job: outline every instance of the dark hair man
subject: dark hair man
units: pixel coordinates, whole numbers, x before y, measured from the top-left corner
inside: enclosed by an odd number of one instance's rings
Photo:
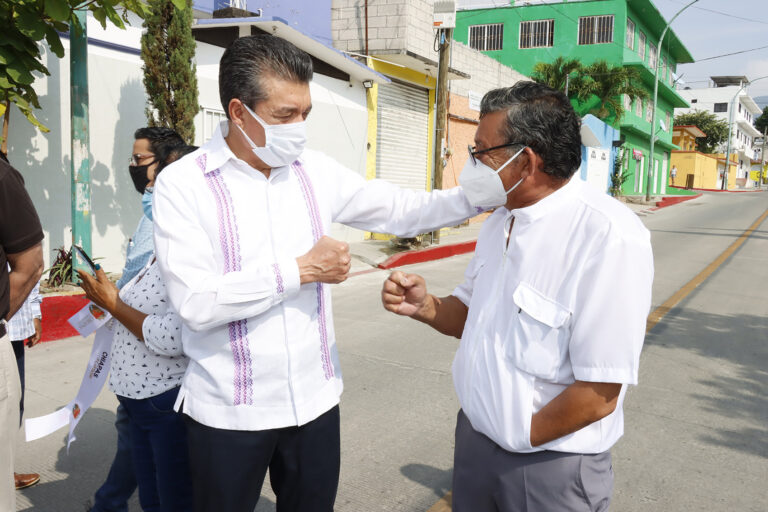
[[[462,339],[453,364],[454,383],[461,407],[457,420],[453,481],[453,511],[458,512],[584,510],[607,511],[612,491],[611,447],[623,433],[622,403],[627,385],[637,383],[639,359],[650,305],[653,265],[649,232],[627,207],[572,177],[580,163],[580,123],[566,96],[539,83],[521,82],[512,87],[490,91],[482,98],[480,119],[469,161],[459,177],[471,202],[504,204],[485,221],[463,283],[448,297],[438,298],[428,293],[422,277],[395,271],[383,285],[382,300],[386,310],[422,321],[443,333]]]
[[[41,277],[43,270],[42,246],[43,232],[39,219],[31,200],[25,189],[22,175],[10,165],[3,154],[0,160],[0,462],[0,510],[15,510],[15,481],[13,473],[14,451],[16,432],[19,427],[21,386],[16,359],[8,333],[7,322],[20,308]]]
[[[362,229],[410,236],[444,225],[453,225],[476,213],[459,189],[416,194],[377,180],[367,181],[320,152],[306,150],[306,120],[312,107],[309,83],[313,75],[311,57],[290,43],[274,36],[250,36],[235,40],[220,60],[219,83],[221,102],[228,116],[208,143],[165,169],[158,179],[154,194],[156,255],[168,287],[169,300],[184,320],[183,344],[190,363],[175,407],[187,415],[191,465],[196,511],[254,511],[268,467],[279,511],[332,511],[338,484],[340,453],[338,406],[342,383],[332,324],[330,286],[346,279],[350,265],[349,245],[325,236],[334,221]]]
[[[129,239],[125,265],[117,285],[120,289],[133,278],[147,263],[154,251],[153,236],[153,224],[151,214],[152,190],[157,172],[167,161],[175,149],[186,145],[178,133],[168,127],[144,127],[135,130],[134,141],[128,170],[137,192],[142,195],[142,206],[143,212],[133,236]],[[118,432],[117,451],[106,480],[95,494],[91,512],[128,511],[127,502],[137,487],[136,479],[133,469],[131,450],[129,419],[123,405],[117,407],[115,424]]]

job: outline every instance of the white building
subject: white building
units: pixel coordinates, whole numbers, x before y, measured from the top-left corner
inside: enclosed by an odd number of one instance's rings
[[[120,272],[124,264],[126,247],[141,215],[140,197],[135,190],[128,173],[134,130],[147,124],[144,112],[146,103],[140,54],[141,20],[133,16],[125,31],[109,25],[105,31],[90,15],[88,21],[88,62],[91,184],[92,253],[108,272]],[[193,28],[197,41],[196,58],[200,111],[195,120],[195,144],[200,145],[211,137],[218,122],[225,118],[218,93],[218,64],[224,48],[209,39],[223,38],[229,42],[238,36],[265,31],[290,40],[313,57],[315,73],[311,88],[313,111],[308,120],[308,147],[323,151],[353,170],[365,175],[368,114],[364,81],[384,84],[389,80],[357,61],[308,37],[279,21],[256,19],[201,19]],[[9,132],[9,160],[24,176],[27,188],[40,216],[45,234],[44,251],[46,267],[50,265],[53,249],[71,246],[70,168],[71,164],[69,42],[66,36],[61,38],[67,55],[60,60],[43,45],[43,60],[51,75],[38,77],[34,85],[42,108],[35,114],[51,131],[43,134],[25,120],[16,108],[12,109]],[[350,241],[363,239],[363,231],[336,226],[330,236]]]
[[[711,112],[731,124],[731,154],[738,154],[737,185],[747,188],[754,187],[754,182],[750,179],[751,161],[756,158],[754,143],[756,137],[762,135],[754,126],[754,121],[763,112],[745,90],[750,81],[744,76],[715,76],[711,78],[713,87],[679,90],[680,95],[690,103],[692,107],[685,109],[675,109],[675,115],[700,110]],[[725,153],[727,149],[725,143],[718,151]]]

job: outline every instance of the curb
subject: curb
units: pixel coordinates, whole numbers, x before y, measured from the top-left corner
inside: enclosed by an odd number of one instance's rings
[[[669,196],[664,198],[656,203],[656,207],[651,208],[645,211],[654,211],[677,204],[694,199],[701,197],[704,194],[700,193],[695,195],[689,196]]]
[[[674,185],[669,185],[670,188],[674,188],[680,190],[692,190],[704,192],[718,192],[737,193],[760,192],[766,191],[765,189],[759,188],[760,189],[742,190],[730,190],[714,189],[696,188],[686,189],[682,187],[672,186]]]
[[[84,294],[57,295],[43,297],[41,306],[42,322],[42,331],[41,342],[46,342],[80,335],[77,331],[71,326],[67,320],[85,305],[88,301]]]
[[[472,240],[470,241],[444,245],[422,249],[406,251],[392,255],[383,262],[376,266],[380,269],[390,269],[396,267],[441,259],[474,251],[477,241]]]

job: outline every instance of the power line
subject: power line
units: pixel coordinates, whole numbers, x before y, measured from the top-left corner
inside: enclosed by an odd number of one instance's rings
[[[768,45],[755,48],[734,52],[729,53],[701,59],[696,60],[695,63],[711,60],[724,57],[741,54],[759,50],[768,48]]]
[[[740,20],[746,21],[768,25],[768,21],[759,20],[751,18],[742,17],[728,13],[711,9],[706,8],[697,6],[693,6],[693,8],[698,10],[705,11]],[[679,4],[683,4],[684,2],[677,0],[669,0]]]

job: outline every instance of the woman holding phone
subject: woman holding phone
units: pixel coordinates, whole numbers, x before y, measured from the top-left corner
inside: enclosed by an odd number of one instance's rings
[[[130,419],[133,461],[139,489],[139,499],[143,511],[164,511],[183,512],[192,510],[192,492],[189,472],[186,429],[181,416],[173,408],[188,361],[182,350],[181,338],[181,319],[169,306],[165,285],[153,255],[146,266],[119,290],[109,279],[98,264],[93,265],[95,277],[86,272],[78,270],[86,296],[94,303],[111,314],[118,323],[114,326],[109,383],[110,387],[126,410]]]

